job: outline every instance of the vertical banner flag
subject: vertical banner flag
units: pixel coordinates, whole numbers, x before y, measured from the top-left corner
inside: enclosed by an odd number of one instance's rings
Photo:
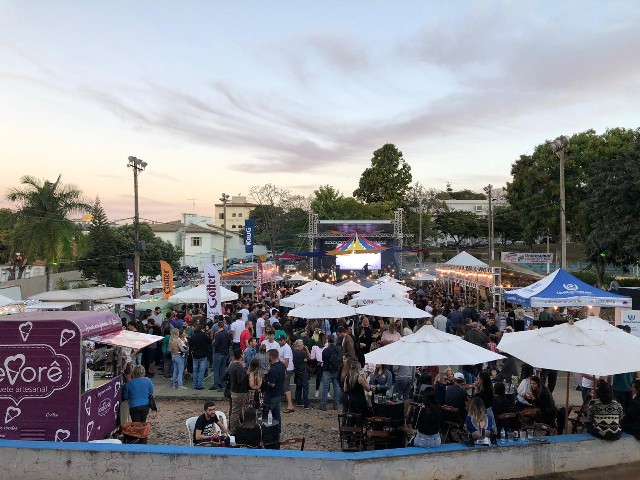
[[[259,258],[258,260],[257,273],[257,298],[260,299],[261,297],[262,292],[263,276],[263,267],[262,262]]]
[[[168,300],[168,298],[174,294],[173,275],[173,271],[169,263],[163,260],[160,261],[161,271],[161,282],[162,286],[163,300]]]
[[[248,218],[245,222],[245,253],[253,253],[254,239],[254,221]]]
[[[129,297],[133,299],[135,281],[134,264],[133,260],[129,258],[124,258],[125,274],[125,288],[129,296]],[[135,319],[135,308],[133,303],[124,306],[124,311],[131,319]]]
[[[211,263],[205,263],[204,266],[205,282],[205,286],[207,305],[207,320],[214,320],[214,316],[217,315],[222,314],[222,308],[220,299],[221,295],[220,275],[216,267]]]

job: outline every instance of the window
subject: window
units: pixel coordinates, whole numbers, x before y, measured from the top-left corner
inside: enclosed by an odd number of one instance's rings
[[[191,237],[191,246],[193,247],[202,245],[202,237]]]
[[[484,209],[485,208],[481,205],[475,205],[475,211],[478,212],[482,212]]]
[[[236,217],[236,213],[232,213],[232,217],[235,218]]]
[[[238,217],[242,218],[240,217],[242,217],[242,213],[238,213]]]
[[[219,219],[224,219],[224,213],[219,213]]]
[[[234,229],[236,228],[236,225],[232,225],[231,228]]]

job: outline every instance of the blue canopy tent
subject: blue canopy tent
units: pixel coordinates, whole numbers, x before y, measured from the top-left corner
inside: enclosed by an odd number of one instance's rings
[[[526,307],[579,306],[622,307],[632,308],[632,298],[601,290],[578,279],[565,270],[560,268],[549,275],[530,286],[506,292],[503,299],[507,302],[519,304]]]

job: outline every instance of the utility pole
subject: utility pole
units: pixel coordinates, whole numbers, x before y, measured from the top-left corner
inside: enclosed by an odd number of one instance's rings
[[[569,145],[569,141],[566,136],[561,136],[549,143],[552,150],[558,157],[560,161],[559,170],[560,168],[560,190],[559,194],[560,206],[560,232],[561,254],[561,268],[566,269],[567,265],[567,254],[566,245],[567,241],[566,236],[566,208],[565,185],[565,160],[564,151]]]
[[[139,225],[139,213],[138,190],[138,174],[146,169],[147,163],[133,156],[128,156],[128,167],[133,168],[134,184],[134,298],[138,298],[140,294],[140,255],[141,247]]]
[[[488,244],[488,256],[489,260],[494,261],[494,252],[493,229],[493,225],[492,190],[493,186],[490,184],[482,190],[487,194],[488,202],[488,235],[489,239]]]
[[[420,198],[419,201],[419,236],[418,240],[419,246],[419,262],[422,268],[423,259],[423,255],[422,236],[423,235],[422,226],[423,207],[422,198]]]
[[[223,257],[222,270],[225,274],[227,270],[227,221],[226,210],[227,204],[230,198],[229,194],[223,193],[222,194],[219,200],[223,203],[223,236],[224,234],[223,243]]]

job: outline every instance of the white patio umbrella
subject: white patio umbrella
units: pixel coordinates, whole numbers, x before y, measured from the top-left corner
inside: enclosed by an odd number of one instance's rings
[[[352,280],[349,280],[345,282],[336,286],[339,290],[346,292],[360,292],[365,290],[368,288],[363,285]]]
[[[295,275],[291,275],[288,279],[285,279],[290,282],[308,282],[312,280],[308,278],[298,274],[293,274]]]
[[[498,348],[502,351],[506,352],[535,367],[572,372],[581,372],[600,376],[604,376],[640,370],[640,355],[638,355],[638,348],[612,334],[602,335],[602,331],[596,332],[585,330],[577,326],[571,322],[552,327],[520,332],[514,332],[503,335]],[[568,411],[569,395],[569,378],[567,378],[566,405]]]
[[[640,338],[625,332],[612,325],[607,321],[593,315],[582,320],[575,322],[576,326],[594,336],[601,336],[604,340],[614,344],[616,348],[630,348],[640,352]]]
[[[294,288],[299,291],[303,291],[309,288],[313,288],[320,289],[324,288],[331,291],[335,290],[336,288],[335,286],[325,282],[321,282],[317,280],[313,280],[309,282],[304,284]]]
[[[365,354],[365,363],[411,366],[456,365],[471,365],[503,359],[503,356],[468,342],[457,336],[443,332],[430,325],[425,325],[416,333],[403,337],[397,341]]]
[[[299,307],[295,308],[288,312],[287,316],[309,319],[336,318],[341,318],[356,315],[356,309],[348,306],[328,297],[321,297]]]
[[[402,297],[392,296],[391,298],[383,300],[370,304],[359,307],[356,310],[358,314],[373,315],[383,317],[408,318],[429,318],[433,316],[430,313],[420,309],[408,302],[406,298]]]
[[[370,304],[379,301],[389,299],[393,297],[404,298],[409,295],[385,284],[379,284],[371,287],[359,293],[354,295],[352,299],[347,303],[351,306],[358,306]],[[412,302],[408,299],[407,297],[407,302]]]
[[[206,303],[207,299],[206,289],[204,284],[202,284],[190,289],[179,292],[169,297],[168,302],[173,304],[190,303]],[[238,294],[226,288],[221,286],[221,301],[224,302],[236,300],[238,299]]]
[[[279,301],[280,306],[291,308],[295,308],[312,302],[319,299],[323,296],[321,292],[315,291],[309,292],[299,292],[290,296],[283,298]]]
[[[386,282],[394,283],[398,283],[401,281],[387,274],[378,279],[379,282],[382,283],[388,283]]]
[[[321,296],[325,296],[336,299],[341,299],[345,297],[347,293],[336,288],[330,285],[316,285],[303,289],[296,293],[297,294]]]

